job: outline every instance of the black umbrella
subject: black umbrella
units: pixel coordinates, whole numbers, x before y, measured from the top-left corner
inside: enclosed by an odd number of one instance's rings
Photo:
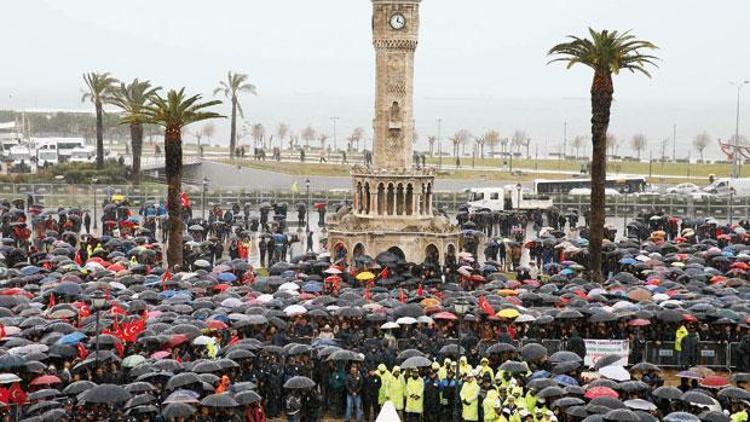
[[[719,411],[704,411],[698,415],[700,420],[706,422],[730,422],[730,416],[723,413]]]
[[[67,395],[77,395],[96,386],[96,384],[90,381],[85,380],[82,380],[71,383],[64,388],[62,392]]]
[[[594,366],[597,370],[606,366],[612,365],[621,360],[621,358],[619,355],[609,354],[611,355],[607,355],[603,356],[597,360]]]
[[[169,403],[162,411],[162,416],[168,419],[174,418],[174,419],[182,417],[186,418],[194,414],[197,410],[192,406],[185,403]]]
[[[397,355],[397,356],[396,360],[401,361],[403,361],[412,357],[416,356],[425,357],[424,353],[416,349],[407,349],[402,351]]]
[[[701,392],[695,391],[688,391],[680,396],[680,399],[685,402],[694,405],[702,405],[706,406],[714,404],[714,399],[707,395]]]
[[[524,362],[515,361],[509,360],[500,365],[499,369],[506,372],[515,373],[525,373],[529,371],[528,365]]]
[[[606,407],[610,409],[623,409],[627,407],[624,402],[617,398],[612,397],[608,397],[598,397],[591,400],[589,404],[593,405],[602,406]]]
[[[530,343],[525,345],[520,349],[520,353],[523,359],[527,361],[539,361],[544,359],[547,355],[547,349],[542,345],[538,343]]]
[[[212,394],[207,396],[200,402],[202,406],[211,407],[221,408],[225,408],[238,407],[239,403],[233,398],[231,394],[227,393],[221,393],[219,394]]]
[[[528,382],[527,385],[528,388],[533,388],[539,391],[552,386],[557,387],[558,385],[554,380],[547,378],[537,378]]]
[[[346,350],[337,350],[329,355],[327,360],[332,361],[357,361],[359,362],[364,361],[364,355],[352,351]]]
[[[197,374],[192,372],[184,372],[176,375],[170,378],[166,385],[167,390],[173,390],[185,386],[201,382],[201,381]]]
[[[249,391],[244,391],[236,394],[234,397],[238,404],[244,406],[260,402],[262,399],[260,395],[254,391],[248,390]]]
[[[549,358],[550,363],[558,363],[571,361],[574,362],[581,362],[582,358],[574,352],[568,351],[560,351],[553,353]]]
[[[444,355],[452,355],[456,356],[460,354],[464,354],[465,352],[465,348],[460,346],[457,344],[451,344],[443,346],[439,351],[439,354]]]
[[[516,347],[512,344],[500,342],[501,343],[496,343],[490,346],[485,350],[485,354],[489,355],[490,354],[501,353],[512,352],[516,352]]]
[[[546,398],[553,397],[564,396],[566,393],[564,389],[556,386],[550,386],[541,390],[537,395],[538,398]]]
[[[630,370],[633,371],[645,372],[652,371],[661,372],[661,368],[651,363],[646,362],[642,362],[632,366]]]
[[[698,422],[701,420],[696,416],[686,412],[672,412],[664,417],[662,420],[664,422]]]
[[[101,384],[85,391],[78,396],[79,402],[101,404],[112,404],[124,402],[130,399],[132,396],[121,386],[113,384]]]
[[[552,408],[561,407],[566,407],[582,405],[586,402],[584,400],[576,397],[564,397],[554,401],[552,404]]]
[[[584,406],[572,406],[567,408],[565,412],[569,415],[578,418],[584,418],[588,416],[588,412],[586,410]]]
[[[746,390],[740,388],[734,387],[728,387],[723,389],[722,389],[717,393],[718,397],[730,399],[741,400],[750,400],[750,393]]]
[[[25,366],[26,360],[21,356],[14,354],[5,354],[2,356],[0,356],[0,369],[4,370],[9,369],[21,368]]]
[[[608,412],[604,415],[604,419],[606,420],[622,422],[640,422],[640,417],[636,413],[631,410],[627,409],[615,409]]]
[[[294,376],[288,380],[284,383],[283,387],[287,389],[306,389],[315,387],[316,383],[311,379],[307,377],[303,376]]]
[[[675,400],[680,398],[683,392],[676,387],[664,386],[656,388],[657,389],[653,390],[652,395],[659,398],[669,400]]]

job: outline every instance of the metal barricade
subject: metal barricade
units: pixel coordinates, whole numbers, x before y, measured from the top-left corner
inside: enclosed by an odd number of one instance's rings
[[[679,352],[674,350],[674,342],[662,342],[658,344],[655,342],[646,342],[644,358],[646,362],[652,363],[661,367],[676,367],[680,365],[680,360]]]
[[[677,367],[687,365],[697,365],[718,368],[725,368],[730,366],[729,354],[727,345],[723,343],[711,342],[701,342],[698,344],[697,353],[693,358],[693,362],[688,362],[688,358],[684,350],[681,352],[674,350],[674,342],[662,342],[658,344],[655,342],[646,342],[645,361],[652,363],[661,367]]]

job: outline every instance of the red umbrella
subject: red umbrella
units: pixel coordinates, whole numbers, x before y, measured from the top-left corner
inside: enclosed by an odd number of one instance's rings
[[[726,387],[730,385],[729,379],[725,377],[717,375],[709,375],[700,382],[700,386],[708,388],[713,388],[718,389]]]
[[[208,328],[215,330],[225,330],[229,327],[224,322],[217,320],[210,320],[207,324]]]
[[[185,343],[188,339],[189,338],[185,335],[181,334],[176,334],[171,336],[167,343],[167,346],[171,348],[179,345]]]
[[[651,324],[649,320],[643,319],[633,319],[628,322],[628,325],[637,327],[650,325]]]
[[[445,311],[434,314],[432,317],[435,320],[458,320],[457,316],[449,312]]]
[[[694,316],[689,314],[683,314],[683,321],[688,322],[696,322],[697,320],[698,319]]]
[[[52,375],[43,375],[32,380],[31,385],[48,385],[57,384],[61,383],[61,379],[59,377]]]
[[[214,286],[213,289],[217,291],[222,292],[227,289],[231,287],[230,285],[226,284],[218,284]]]
[[[603,397],[619,398],[619,394],[611,388],[602,386],[598,386],[587,390],[584,396],[589,399],[593,399]]]

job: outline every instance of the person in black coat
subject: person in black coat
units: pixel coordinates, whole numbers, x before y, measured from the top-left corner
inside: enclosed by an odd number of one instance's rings
[[[364,378],[364,385],[362,398],[363,400],[363,404],[364,420],[366,421],[375,420],[380,411],[380,407],[378,403],[379,392],[382,384],[381,378],[375,372],[373,367]]]
[[[576,329],[573,329],[571,335],[567,340],[567,350],[577,354],[577,355],[583,359],[586,355],[586,346],[584,341]]]
[[[424,382],[423,405],[424,412],[423,413],[425,422],[436,422],[440,421],[442,414],[436,409],[440,409],[440,380],[437,375],[437,371],[440,367],[440,365],[434,362],[433,365],[429,370],[428,375]]]

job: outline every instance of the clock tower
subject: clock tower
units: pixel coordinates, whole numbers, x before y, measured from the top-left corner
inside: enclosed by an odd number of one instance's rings
[[[351,260],[369,254],[374,255],[387,251],[408,262],[437,264],[453,258],[460,249],[460,232],[445,216],[432,210],[435,178],[434,169],[412,165],[412,158],[414,131],[413,103],[414,55],[418,40],[420,0],[371,0],[373,7],[372,23],[373,43],[376,55],[376,80],[373,152],[373,164],[352,166],[352,206],[343,207],[328,220],[329,233],[328,244],[333,260]]]
[[[374,128],[374,163],[376,167],[388,169],[403,168],[409,169],[412,165],[412,143],[414,135],[413,101],[414,54],[417,46],[419,25],[419,10],[420,0],[372,0],[373,6],[372,28],[373,32],[373,43],[376,54],[376,82]]]

